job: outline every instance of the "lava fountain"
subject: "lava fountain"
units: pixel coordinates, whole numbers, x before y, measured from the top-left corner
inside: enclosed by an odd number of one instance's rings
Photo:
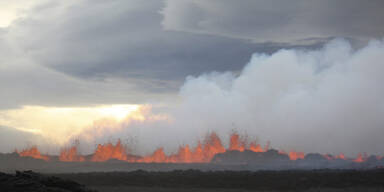
[[[177,152],[167,155],[162,147],[158,148],[151,154],[144,156],[139,156],[128,153],[128,147],[122,144],[119,139],[116,144],[110,143],[98,144],[93,154],[91,154],[88,158],[78,153],[77,145],[67,148],[63,148],[60,153],[58,160],[64,162],[81,162],[85,161],[96,162],[103,162],[114,159],[134,163],[207,163],[211,161],[216,154],[223,153],[229,151],[243,151],[247,150],[255,152],[265,152],[269,150],[269,142],[263,147],[255,141],[248,143],[246,139],[235,132],[230,135],[229,147],[225,149],[218,135],[214,131],[206,136],[202,143],[200,140],[195,147],[191,147],[188,145],[180,146]],[[41,159],[46,161],[50,160],[49,155],[42,155],[36,146],[17,152],[22,157],[31,157],[37,159]],[[286,153],[284,150],[279,150],[279,154],[284,154],[288,156],[290,160],[294,161],[300,159],[304,159],[306,153],[293,150]],[[359,153],[355,159],[352,159],[353,162],[360,163],[365,161],[368,159],[368,155]],[[323,157],[329,160],[338,159],[347,160],[344,154],[340,153],[339,155],[335,156],[324,154]],[[377,159],[381,159],[381,156],[377,156]]]

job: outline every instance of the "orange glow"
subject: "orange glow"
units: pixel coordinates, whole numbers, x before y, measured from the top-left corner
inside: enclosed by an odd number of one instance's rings
[[[233,150],[240,151],[249,150],[255,152],[266,152],[269,148],[269,141],[263,148],[261,145],[254,141],[248,144],[245,139],[236,133],[231,133],[230,138],[229,145],[227,149],[223,146],[221,140],[215,132],[211,132],[202,142],[200,140],[195,147],[191,147],[188,145],[184,145],[180,146],[177,152],[167,155],[162,147],[156,149],[152,154],[144,156],[136,156],[128,153],[126,148],[119,139],[116,144],[109,143],[103,144],[98,144],[91,158],[87,159],[83,156],[79,154],[76,146],[62,149],[58,158],[59,161],[68,162],[81,162],[85,161],[102,162],[114,159],[135,163],[207,163],[211,161],[216,154],[222,153]],[[23,157],[32,157],[37,159],[50,160],[48,156],[42,155],[36,147],[34,147],[22,151],[18,154]],[[293,150],[288,153],[283,150],[279,150],[279,153],[286,155],[292,160],[304,159],[305,155],[303,152],[298,152]],[[334,157],[331,155],[327,154],[321,155],[328,160],[341,159],[348,160],[343,153],[341,153]],[[354,162],[360,163],[367,160],[367,153],[363,154],[359,153],[356,159],[348,159]],[[379,161],[382,157],[380,156],[375,156]]]
[[[166,160],[168,160],[166,155],[165,154],[163,150],[163,148],[157,148],[159,149],[155,150],[151,156],[144,157],[138,160],[138,162],[142,162],[147,163],[155,162],[159,163],[164,162],[169,162]]]
[[[256,152],[265,152],[261,146],[260,144],[256,144],[256,142],[251,142],[250,145],[249,150]]]
[[[245,141],[241,140],[240,136],[236,133],[233,133],[230,138],[230,145],[229,150],[233,150],[244,151],[245,149]]]
[[[304,152],[301,152],[291,151],[288,153],[283,150],[279,150],[279,154],[281,154],[288,155],[290,159],[291,160],[304,159],[305,155]]]
[[[115,146],[114,144],[108,143],[103,145],[99,144],[98,144],[97,148],[94,154],[91,159],[91,161],[99,162],[106,161],[112,159],[122,160],[126,161],[127,159],[127,155],[125,147],[122,145],[120,140],[119,139]]]
[[[226,151],[222,144],[220,139],[215,133],[211,133],[206,139],[203,145],[199,142],[197,146],[192,150],[189,145],[181,146],[176,154],[172,154],[168,156],[164,153],[163,148],[157,149],[152,155],[143,157],[136,162],[143,162],[150,163],[148,162],[165,163],[198,163],[209,162],[216,154],[225,152]]]
[[[366,161],[367,157],[367,155],[365,152],[363,156],[361,153],[358,153],[357,158],[353,160],[354,162],[361,163],[365,161]]]
[[[197,146],[195,148],[192,155],[193,162],[204,162],[204,153],[203,148],[200,142],[199,142]]]
[[[41,154],[37,147],[35,146],[32,147],[28,149],[25,149],[20,152],[17,153],[22,157],[31,157],[37,159],[41,159],[47,161],[49,160],[49,157],[44,155],[41,155]]]
[[[337,159],[341,159],[346,160],[346,158],[344,154],[342,153],[341,153],[337,156],[336,157]]]
[[[300,152],[290,151],[288,155],[291,160],[304,159],[304,155],[305,156],[303,152]]]
[[[190,150],[189,145],[184,146],[186,147],[180,147],[178,152],[177,155],[176,157],[175,155],[175,160],[178,162],[183,162],[190,163],[195,161],[195,159],[193,157],[193,152]]]
[[[217,134],[213,132],[209,136],[206,140],[203,147],[203,162],[209,162],[214,156],[215,155],[219,153],[224,153],[226,150],[223,146],[220,139],[217,135]]]
[[[78,147],[74,146],[70,148],[65,148],[61,150],[59,158],[60,161],[67,162],[81,162],[85,161],[85,158],[82,156],[78,154],[77,148]]]

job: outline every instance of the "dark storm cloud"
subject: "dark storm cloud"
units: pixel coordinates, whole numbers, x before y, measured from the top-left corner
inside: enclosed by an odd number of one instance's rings
[[[0,48],[1,52],[0,85],[6,92],[1,95],[0,107],[12,107],[29,104],[50,105],[84,105],[106,103],[140,103],[159,100],[175,95],[186,76],[199,74],[212,71],[239,71],[250,59],[251,54],[257,52],[272,53],[281,48],[317,48],[334,36],[352,36],[347,33],[338,33],[344,26],[336,25],[353,13],[344,11],[358,8],[357,1],[348,2],[348,7],[337,12],[341,1],[326,4],[314,1],[315,7],[305,1],[278,2],[274,1],[142,1],[133,0],[97,1],[85,0],[58,2],[49,1],[27,12],[26,17],[19,19],[7,28],[0,31]],[[351,18],[363,27],[379,22],[381,17],[373,3],[367,3],[361,6],[361,10]],[[376,36],[382,24],[352,32],[364,36]],[[373,20],[361,25],[369,16],[375,16]],[[304,41],[290,41],[298,35]],[[328,33],[333,27],[336,33]],[[372,6],[372,12],[366,11]],[[264,38],[263,43],[257,41]]]
[[[140,79],[180,80],[189,75],[195,75],[208,71],[239,70],[244,66],[253,52],[270,52],[282,47],[280,45],[254,44],[248,41],[208,35],[199,35],[186,33],[163,31],[161,24],[162,16],[158,12],[162,6],[161,2],[153,1],[142,4],[132,1],[99,2],[91,7],[92,2],[84,1],[67,9],[56,18],[45,18],[37,22],[46,24],[40,25],[34,21],[24,20],[22,28],[27,28],[30,34],[35,34],[31,41],[28,37],[25,49],[29,48],[30,54],[42,64],[68,74],[83,78],[102,78],[109,75]],[[131,8],[133,3],[135,9]],[[39,8],[39,12],[44,11]]]
[[[166,0],[166,5],[163,10],[164,18],[163,24],[166,29],[180,31],[228,36],[230,37],[251,39],[257,42],[273,41],[276,42],[293,42],[299,40],[316,37],[326,38],[332,36],[342,37],[363,38],[382,37],[384,33],[384,24],[383,26],[384,13],[382,9],[384,6],[384,1],[378,0],[367,1],[357,0],[295,0],[291,1],[277,0],[246,0],[242,1],[220,0],[213,0],[209,1],[199,0],[194,1],[182,0]]]

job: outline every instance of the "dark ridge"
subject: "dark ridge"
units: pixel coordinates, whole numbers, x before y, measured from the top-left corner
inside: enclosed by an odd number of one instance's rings
[[[314,161],[327,161],[327,160],[323,155],[316,153],[310,153],[304,156],[306,157],[304,158],[305,160]]]
[[[254,152],[249,150],[241,151],[243,152],[237,151],[226,151],[226,152],[215,155],[211,162],[214,163],[238,164],[266,164],[280,162],[285,161],[283,162],[288,162],[290,161],[288,156],[284,154],[279,154],[277,150],[272,149],[265,152]]]
[[[25,191],[32,192],[72,192],[94,192],[94,190],[88,190],[85,186],[70,180],[52,176],[46,176],[30,171],[25,171],[21,172],[17,171],[15,175],[2,173],[0,171],[0,191],[11,192],[27,192]]]
[[[305,155],[304,159],[290,160],[288,155],[279,153],[277,150],[271,149],[265,152],[255,152],[247,150],[241,152],[239,151],[227,151],[223,153],[216,154],[212,160],[211,163],[218,165],[247,165],[249,170],[274,170],[307,169],[311,170],[314,169],[370,169],[378,167],[384,167],[384,159],[379,159],[374,156],[370,156],[366,161],[359,163],[355,162],[351,159],[336,159],[329,156],[331,159],[329,160],[324,156],[318,153],[310,153]]]
[[[55,174],[55,176],[72,179],[76,181],[93,187],[110,186],[123,186],[173,188],[216,188],[261,190],[296,191],[311,189],[321,189],[332,188],[336,189],[359,188],[372,188],[384,190],[384,169],[356,170],[332,170],[326,169],[324,170],[296,170],[274,171],[259,171],[255,172],[245,171],[207,171],[207,172],[196,170],[178,170],[167,172],[150,172],[141,170],[130,172],[105,172],[62,174]]]

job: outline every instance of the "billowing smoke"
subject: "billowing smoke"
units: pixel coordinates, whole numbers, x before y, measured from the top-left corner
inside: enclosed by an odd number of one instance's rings
[[[194,77],[188,77],[180,90],[180,101],[176,107],[169,109],[167,113],[172,120],[167,119],[167,124],[160,120],[154,123],[137,123],[124,128],[118,134],[114,133],[115,137],[122,136],[121,132],[125,132],[136,140],[138,146],[152,150],[160,146],[173,150],[180,144],[196,145],[196,140],[210,131],[216,131],[224,140],[233,129],[263,143],[270,141],[273,147],[286,150],[297,150],[306,152],[337,153],[343,152],[352,156],[360,152],[367,152],[373,154],[383,154],[384,116],[384,41],[372,41],[365,47],[355,51],[348,42],[344,40],[336,39],[326,44],[322,49],[316,50],[281,50],[271,55],[254,53],[249,62],[240,73],[227,72],[223,73],[213,72]]]
[[[384,45],[382,41],[373,41],[360,50],[353,50],[348,42],[341,40],[333,40],[319,50],[310,51],[306,50],[281,50],[271,55],[254,54],[239,76],[232,73],[211,73],[202,75],[198,77],[188,77],[180,92],[183,102],[175,115],[180,131],[188,131],[194,133],[211,129],[227,132],[234,128],[245,131],[252,136],[257,136],[264,140],[270,140],[273,146],[288,149],[295,149],[310,152],[339,152],[354,153],[363,151],[371,153],[382,153],[384,129],[384,84]]]

